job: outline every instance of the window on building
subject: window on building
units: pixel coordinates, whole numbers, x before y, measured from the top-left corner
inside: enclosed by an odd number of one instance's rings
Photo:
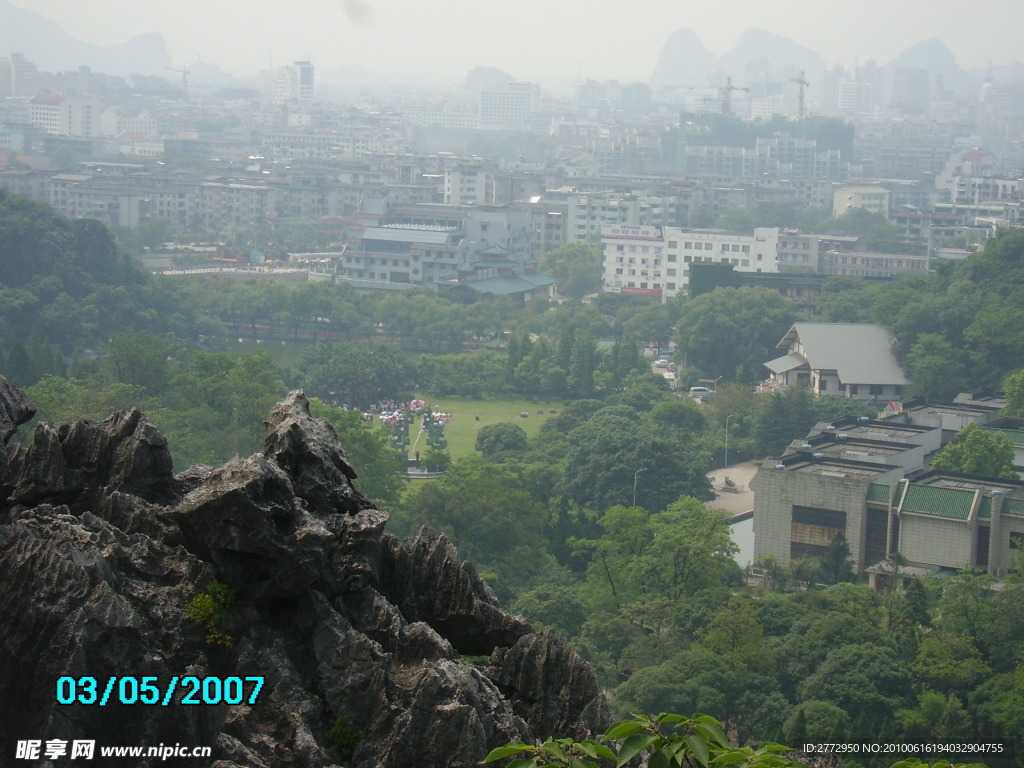
[[[692,249],[694,243],[690,242],[684,242],[684,249]]]
[[[674,291],[676,288],[676,284],[672,282],[668,282],[670,283],[666,283],[666,286],[667,290]]]
[[[736,244],[735,244],[731,246],[731,251],[734,252],[740,252],[740,246]]]
[[[709,242],[708,242],[704,244],[704,250],[713,250],[713,243]]]
[[[691,258],[689,255],[685,255],[684,258],[684,263],[689,263],[691,262]]]
[[[669,276],[675,276],[676,274],[676,270],[671,268],[670,268],[666,270],[666,274]]]
[[[857,395],[859,391],[859,387],[855,384],[850,384],[852,385],[848,385],[849,395]]]
[[[819,391],[826,391],[827,389],[827,380],[823,379],[819,379],[819,388],[818,386]]]
[[[728,252],[730,249],[728,244],[723,243],[721,247],[721,251],[724,252]]]
[[[677,248],[677,241],[669,241],[668,243],[668,247],[671,248]]]
[[[618,252],[624,252],[625,248],[625,246],[623,245],[618,245],[617,244],[616,249]]]
[[[615,274],[619,275],[623,274],[623,268],[618,268],[615,270]]]
[[[883,385],[870,385],[870,395],[883,395]]]
[[[675,263],[677,262],[677,258],[676,254],[668,254],[667,259],[667,261],[671,263]],[[690,257],[684,257],[688,259]]]
[[[741,266],[748,267],[749,265],[749,259],[742,259],[740,262]]]

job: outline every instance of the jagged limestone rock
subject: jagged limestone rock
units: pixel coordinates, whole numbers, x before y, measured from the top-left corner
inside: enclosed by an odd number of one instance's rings
[[[344,760],[327,734],[340,716],[364,734],[348,764],[361,767],[473,766],[492,748],[511,739],[595,733],[605,726],[608,714],[595,677],[568,644],[502,612],[493,593],[445,537],[426,530],[405,542],[383,532],[388,518],[350,484],[355,475],[329,423],[311,418],[305,396],[294,392],[275,408],[268,422],[267,453],[173,476],[165,438],[139,411],[120,412],[103,421],[39,427],[29,448],[10,448],[0,504],[0,647],[0,744],[22,739],[95,739],[99,745],[195,744],[214,747],[214,760],[178,760],[179,764],[225,768],[333,768]],[[256,704],[183,706],[176,702],[165,707],[58,705],[53,694],[57,677],[87,675],[105,682],[110,675],[157,676],[163,686],[173,675],[264,676],[267,682]],[[189,605],[215,578],[235,594],[212,643],[208,629],[188,617]],[[0,428],[8,436],[34,412],[19,391],[0,378]],[[485,664],[467,663],[460,654],[491,656]]]

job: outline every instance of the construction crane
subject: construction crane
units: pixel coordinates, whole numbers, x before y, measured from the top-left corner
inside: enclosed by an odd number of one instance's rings
[[[722,106],[721,111],[723,115],[731,115],[732,105],[732,97],[731,95],[733,91],[745,91],[749,92],[750,88],[743,88],[732,85],[731,77],[726,77],[726,84],[723,88]]]
[[[798,107],[798,120],[802,123],[804,116],[804,89],[810,85],[805,78],[804,72],[802,70],[799,78],[791,78],[791,82],[798,84],[800,86],[799,90]]]
[[[166,67],[166,69],[182,74],[182,87],[186,97],[187,97],[188,93],[188,75],[191,73],[184,67],[180,69],[170,67]]]

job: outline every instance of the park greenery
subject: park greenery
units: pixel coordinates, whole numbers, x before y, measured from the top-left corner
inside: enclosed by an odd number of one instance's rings
[[[145,274],[98,222],[63,220],[46,207],[0,192],[0,372],[24,388],[45,422],[104,417],[115,410],[139,407],[166,434],[178,471],[198,462],[213,465],[261,450],[266,415],[288,388],[302,387],[313,397],[312,412],[332,422],[359,476],[356,485],[391,513],[390,531],[412,536],[424,525],[447,535],[511,610],[565,635],[594,666],[616,712],[705,712],[740,744],[810,740],[1018,738],[1024,731],[1024,585],[1012,579],[999,591],[984,574],[965,572],[949,580],[914,579],[905,590],[876,592],[852,582],[848,545],[838,536],[824,559],[791,563],[760,562],[762,588],[752,590],[734,560],[735,549],[705,473],[724,464],[726,439],[731,462],[777,456],[818,422],[874,414],[878,407],[795,388],[769,395],[753,392],[778,342],[800,314],[795,304],[766,288],[721,288],[699,297],[654,304],[642,297],[601,295],[587,302],[574,298],[592,288],[594,253],[586,246],[558,249],[547,261],[569,297],[562,302],[478,300],[452,289],[381,295],[323,282],[292,283],[215,276],[169,277]],[[984,251],[925,276],[880,283],[842,277],[827,280],[819,309],[827,321],[880,323],[893,330],[895,353],[909,371],[912,393],[946,399],[969,387],[1006,385],[1009,415],[1024,416],[1024,232],[996,238]],[[362,418],[363,408],[415,394],[466,405],[501,400],[558,405],[540,424],[489,423],[479,429],[471,456],[430,450],[423,462],[445,476],[412,486],[403,478],[406,454],[391,447],[388,433]],[[967,430],[935,460],[949,469],[1009,476],[1007,446]],[[671,343],[683,389],[706,377],[717,381],[713,400],[698,404],[652,372],[641,346]],[[260,343],[258,354],[231,351],[234,337]],[[17,439],[32,440],[32,423]]]

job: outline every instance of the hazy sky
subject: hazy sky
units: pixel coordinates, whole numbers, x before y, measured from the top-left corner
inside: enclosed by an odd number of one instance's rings
[[[498,67],[521,79],[564,80],[574,77],[578,67],[585,78],[648,79],[667,36],[678,27],[692,27],[713,54],[720,55],[734,45],[744,28],[762,28],[793,39],[822,54],[829,65],[873,58],[881,65],[918,40],[937,37],[949,44],[965,68],[1024,60],[1019,38],[1024,24],[1024,0],[697,0],[316,0],[11,0],[14,4],[41,12],[81,39],[103,45],[117,44],[143,32],[161,32],[177,65],[201,57],[241,76],[308,55],[321,73],[353,63],[370,72],[393,73],[420,71],[462,74],[480,63]]]

